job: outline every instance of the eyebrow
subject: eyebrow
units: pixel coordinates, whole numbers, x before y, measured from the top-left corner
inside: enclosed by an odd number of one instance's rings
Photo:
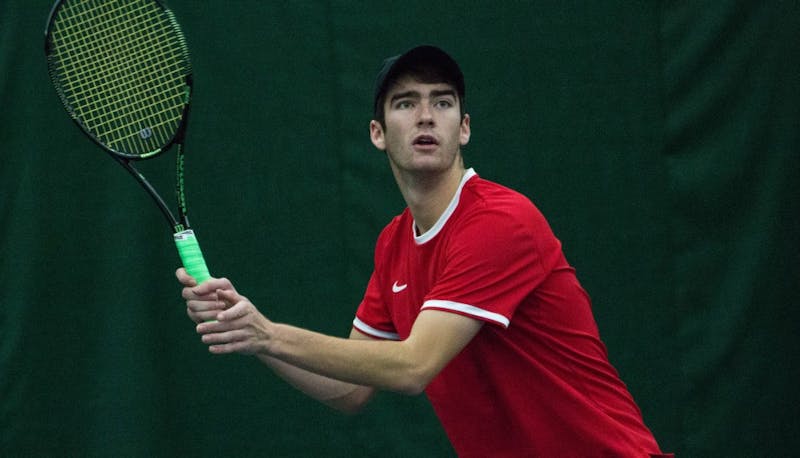
[[[393,95],[390,100],[390,103],[393,103],[397,100],[405,98],[421,98],[421,93],[418,91],[410,90]],[[444,96],[450,96],[457,97],[455,90],[451,89],[446,89],[442,90],[432,90],[430,93],[430,97],[433,98]]]

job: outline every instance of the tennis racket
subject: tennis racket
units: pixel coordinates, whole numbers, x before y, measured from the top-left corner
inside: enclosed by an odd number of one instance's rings
[[[172,12],[158,0],[58,0],[51,10],[45,32],[45,49],[50,77],[65,109],[82,131],[128,171],[152,198],[170,224],[179,255],[188,273],[201,283],[210,277],[197,238],[189,225],[184,188],[184,158],[183,147],[192,92],[192,72],[187,45],[181,30]],[[176,189],[178,218],[173,214],[155,189],[134,166],[135,161],[156,157],[175,144],[176,148]]]

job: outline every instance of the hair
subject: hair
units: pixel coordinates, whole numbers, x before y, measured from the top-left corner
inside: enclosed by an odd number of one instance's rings
[[[462,120],[466,113],[464,94],[458,89],[457,85],[451,76],[440,66],[423,63],[411,63],[395,74],[384,83],[384,89],[380,94],[375,108],[374,119],[376,119],[385,130],[385,102],[386,96],[390,89],[403,77],[410,77],[419,83],[432,84],[442,83],[451,85],[456,89]]]

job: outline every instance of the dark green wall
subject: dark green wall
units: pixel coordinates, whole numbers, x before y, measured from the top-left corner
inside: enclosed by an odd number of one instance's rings
[[[368,135],[373,77],[383,58],[422,42],[443,46],[463,63],[474,136],[464,155],[481,175],[523,191],[545,212],[590,295],[608,351],[664,449],[686,456],[788,456],[798,449],[798,332],[800,125],[800,5],[796,1],[603,2],[307,2],[171,0],[193,54],[195,97],[187,147],[188,204],[213,274],[228,277],[271,318],[344,337],[371,270],[372,246],[381,227],[404,207],[383,156],[370,145]],[[48,79],[43,53],[43,31],[49,0],[0,0],[0,441],[0,454],[62,456],[452,456],[451,448],[425,399],[383,393],[358,417],[341,416],[291,390],[250,357],[208,355],[185,315],[173,273],[179,262],[161,215],[134,182],[68,120]],[[168,154],[140,166],[162,189],[172,186],[172,161]]]

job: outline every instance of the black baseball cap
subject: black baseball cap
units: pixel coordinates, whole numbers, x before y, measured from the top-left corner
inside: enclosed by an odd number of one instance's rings
[[[374,97],[374,114],[377,120],[379,110],[379,106],[389,86],[402,74],[417,69],[433,69],[437,76],[441,78],[443,82],[453,85],[458,94],[462,107],[465,95],[465,88],[464,77],[458,64],[450,55],[438,47],[429,45],[423,45],[411,49],[402,54],[385,59],[382,67],[376,78]]]

